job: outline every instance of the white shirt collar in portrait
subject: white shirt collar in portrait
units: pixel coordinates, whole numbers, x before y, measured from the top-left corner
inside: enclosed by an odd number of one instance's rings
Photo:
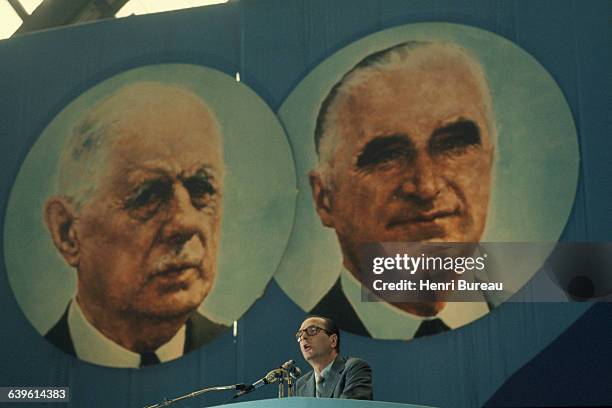
[[[124,368],[138,368],[141,361],[141,355],[126,349],[109,339],[94,327],[85,317],[77,302],[76,296],[71,301],[68,313],[68,324],[70,333],[76,354],[79,359],[98,365]],[[186,335],[186,328],[184,324],[173,337],[172,339],[154,351],[161,362],[169,361],[182,356],[183,354]]]
[[[423,320],[438,318],[452,329],[465,325],[487,314],[489,309],[484,298],[477,302],[450,302],[435,316],[425,318],[408,313],[384,301],[362,301],[361,292],[361,284],[349,271],[343,268],[340,276],[342,289],[352,307],[372,337],[380,339],[412,339]]]

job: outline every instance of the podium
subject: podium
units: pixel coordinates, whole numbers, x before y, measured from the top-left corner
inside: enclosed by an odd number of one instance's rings
[[[236,408],[427,408],[427,406],[389,402],[371,401],[342,399],[320,398],[296,397],[290,397],[286,398],[258,400],[225,405],[221,406]]]

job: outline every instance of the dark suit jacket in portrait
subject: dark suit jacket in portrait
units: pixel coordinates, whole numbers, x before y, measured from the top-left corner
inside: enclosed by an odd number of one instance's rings
[[[186,323],[186,336],[183,354],[190,352],[211,341],[215,338],[228,327],[211,321],[205,317],[196,312],[191,315]],[[59,320],[44,336],[47,340],[66,353],[76,357],[76,354],[73,341],[70,334],[68,322],[68,314],[69,306]]]
[[[358,316],[353,307],[348,300],[342,289],[341,282],[341,278],[338,278],[333,286],[313,308],[309,313],[313,315],[331,317],[341,330],[342,329],[358,335],[372,337],[366,328]]]
[[[338,398],[372,400],[373,398],[372,375],[371,368],[367,362],[359,358],[349,357],[345,358],[338,356],[334,361],[326,379],[322,384],[320,392],[322,398]],[[295,388],[296,396],[309,397],[315,397],[315,378],[314,371],[310,371],[296,381]]]

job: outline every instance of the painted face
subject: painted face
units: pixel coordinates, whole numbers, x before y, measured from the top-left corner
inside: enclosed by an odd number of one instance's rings
[[[329,190],[322,189],[325,200],[320,200],[317,209],[325,225],[335,228],[347,263],[355,262],[361,244],[371,242],[479,242],[484,228],[489,200],[493,148],[487,124],[486,110],[477,80],[465,61],[437,55],[424,58],[408,66],[368,73],[363,81],[354,85],[338,97],[336,118],[338,143],[330,162]]]
[[[331,335],[324,330],[319,330],[316,334],[311,336],[306,331],[302,332],[301,340],[299,341],[301,353],[306,361],[315,360],[322,357],[325,358],[332,354],[337,341],[335,335]],[[300,330],[304,330],[311,326],[322,328],[326,327],[325,321],[321,318],[313,317],[305,320],[300,326]]]
[[[108,131],[118,135],[110,146],[105,164],[92,197],[82,205],[76,224],[76,232],[79,244],[78,268],[79,298],[96,307],[127,316],[158,318],[169,318],[181,316],[197,308],[210,291],[216,275],[216,261],[220,229],[223,168],[220,137],[214,121],[203,105],[190,100],[178,99],[135,108],[113,123]]]

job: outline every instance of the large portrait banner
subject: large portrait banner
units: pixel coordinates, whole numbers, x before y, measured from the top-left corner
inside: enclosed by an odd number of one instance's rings
[[[4,224],[5,259],[10,284],[21,309],[38,332],[60,349],[87,362],[110,367],[136,367],[172,360],[209,342],[233,324],[263,294],[282,256],[292,226],[296,191],[293,159],[283,128],[267,104],[248,87],[220,71],[190,64],[160,64],[139,67],[118,74],[93,86],[67,105],[47,126],[23,162],[11,192]]]
[[[560,237],[573,205],[578,178],[579,154],[575,127],[568,104],[553,78],[533,57],[513,43],[493,33],[466,26],[444,23],[418,23],[385,30],[356,41],[327,58],[301,81],[278,110],[294,151],[299,188],[295,225],[284,257],[275,278],[283,290],[306,312],[332,317],[343,330],[380,339],[409,339],[458,328],[480,318],[521,289],[541,267]],[[376,267],[372,262],[388,259],[391,268],[400,253],[392,254],[392,249],[408,245],[413,252],[401,259],[427,260],[429,253],[421,248],[428,245],[432,251],[449,251],[466,259],[488,265],[486,276],[471,276],[474,281],[503,282],[503,291],[466,297],[461,302],[449,302],[430,288],[420,302],[413,296],[397,302],[364,301],[372,296],[362,293],[364,246],[370,255],[366,268]],[[497,243],[540,243],[535,247],[524,245],[507,250]],[[369,270],[370,283],[381,281]],[[517,256],[517,248],[530,252]]]

